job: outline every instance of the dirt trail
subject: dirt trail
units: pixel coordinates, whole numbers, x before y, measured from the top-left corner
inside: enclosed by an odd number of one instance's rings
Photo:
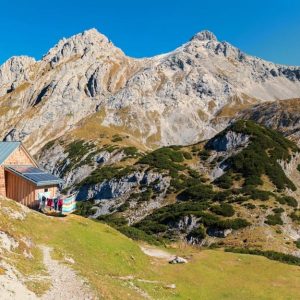
[[[25,278],[13,267],[1,260],[1,267],[5,270],[5,274],[0,275],[0,299],[3,300],[90,300],[99,299],[94,294],[85,281],[77,275],[75,271],[69,267],[51,258],[51,248],[42,245],[41,248],[43,255],[44,264],[49,274],[46,278],[52,285],[46,293],[40,297],[37,296],[26,287],[25,282],[27,278]]]
[[[91,290],[85,282],[80,277],[76,275],[75,271],[67,266],[62,264],[57,261],[52,259],[50,254],[51,250],[50,248],[43,246],[41,248],[43,252],[44,258],[44,264],[50,275],[52,286],[41,298],[43,300],[66,300],[64,299],[73,300],[86,300],[97,299]]]
[[[173,255],[163,250],[153,247],[146,245],[148,246],[143,245],[145,246],[140,246],[141,250],[147,255],[153,257],[170,261],[175,258],[175,255]]]

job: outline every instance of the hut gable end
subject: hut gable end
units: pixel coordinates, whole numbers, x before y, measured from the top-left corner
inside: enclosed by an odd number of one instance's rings
[[[3,165],[28,165],[37,166],[36,162],[34,160],[27,152],[23,146],[20,146],[12,152],[6,159],[2,164]]]

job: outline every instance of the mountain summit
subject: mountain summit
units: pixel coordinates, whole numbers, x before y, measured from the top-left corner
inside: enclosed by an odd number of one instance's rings
[[[202,30],[204,31],[201,31],[193,36],[191,40],[197,40],[195,39],[202,41],[210,40],[217,41],[217,39],[215,35],[211,32],[207,30]]]
[[[86,118],[101,117],[97,118],[98,126],[121,131],[146,147],[175,144],[188,144],[204,138],[209,138],[224,128],[231,116],[253,104],[268,101],[300,97],[300,68],[279,65],[249,56],[226,42],[219,42],[211,31],[201,31],[188,42],[170,53],[149,58],[139,59],[128,57],[95,28],[60,41],[39,61],[24,56],[11,58],[0,67],[0,124],[2,128],[2,138],[9,140],[22,140],[34,153],[49,141],[80,127]]]

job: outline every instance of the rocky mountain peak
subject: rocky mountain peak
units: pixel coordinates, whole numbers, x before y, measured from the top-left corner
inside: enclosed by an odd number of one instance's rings
[[[191,40],[194,41],[192,40],[207,41],[217,41],[217,37],[211,32],[207,30],[202,30],[204,31],[201,31],[194,35]]]
[[[95,39],[93,40],[102,40],[108,42],[109,42],[108,38],[103,34],[99,32],[96,28],[92,28],[87,30],[86,30],[81,33],[76,35],[76,36],[80,35],[90,38],[91,40]]]
[[[117,51],[122,54],[122,51],[115,47],[109,39],[104,35],[99,32],[95,29],[90,29],[78,34],[74,35],[69,38],[64,38],[57,43],[43,58],[43,60],[50,61],[52,65],[64,58],[70,59],[69,58],[75,55],[79,56],[83,59],[87,53],[98,53],[107,51],[111,53]]]

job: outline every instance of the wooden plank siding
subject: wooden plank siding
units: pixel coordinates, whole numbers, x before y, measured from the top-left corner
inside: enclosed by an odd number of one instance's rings
[[[5,173],[6,185],[6,195],[7,197],[12,199],[25,205],[31,207],[36,205],[35,188],[34,184],[30,182],[25,180],[21,177],[14,174],[10,172],[6,171]]]

